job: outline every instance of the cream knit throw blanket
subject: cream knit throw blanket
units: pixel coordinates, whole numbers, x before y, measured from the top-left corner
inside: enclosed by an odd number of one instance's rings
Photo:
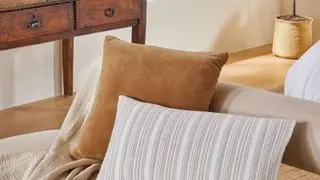
[[[0,180],[35,180],[46,179],[51,180],[62,179],[71,180],[69,179],[78,180],[95,179],[101,165],[98,161],[90,159],[73,160],[70,156],[70,150],[76,143],[79,137],[79,131],[89,112],[93,103],[99,79],[101,68],[101,59],[94,62],[87,72],[87,74],[84,78],[81,86],[78,91],[74,101],[63,124],[59,134],[49,150],[45,152],[25,153],[18,153],[0,154]]]

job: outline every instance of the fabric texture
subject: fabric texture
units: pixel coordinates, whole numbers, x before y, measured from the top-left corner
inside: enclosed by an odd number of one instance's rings
[[[225,83],[220,83],[216,90],[216,94],[214,96],[210,110],[214,112],[228,113],[249,116],[265,117],[274,118],[295,119],[297,123],[290,141],[285,152],[283,162],[289,165],[320,174],[320,104],[313,102],[291,97],[243,86]]]
[[[80,130],[89,113],[93,103],[99,81],[101,65],[101,58],[93,63],[93,65],[89,68],[88,73],[84,78],[74,100],[66,118],[59,133],[49,149],[44,151],[19,153],[0,153],[0,179],[7,180],[56,180],[60,179],[71,180],[86,180],[95,179],[99,171],[102,162],[92,159],[85,158],[78,160],[74,160],[70,155],[70,151],[79,139]]]
[[[50,148],[43,151],[36,151],[28,152],[29,149],[19,150],[19,153],[0,153],[0,180],[21,180],[64,179],[69,180],[66,178],[77,180],[95,179],[95,176],[99,170],[100,163],[92,159],[74,160],[69,157],[71,147],[78,139],[80,129],[86,119],[87,115],[90,110],[97,86],[97,81],[95,80],[99,77],[101,66],[101,60],[97,60],[91,68],[89,68],[90,71],[87,76],[83,76],[81,84],[83,85],[78,90],[75,99],[61,130],[57,135],[56,140],[52,140],[50,136],[46,136],[52,145]],[[320,176],[298,169],[284,165],[281,165],[280,180],[292,180],[292,177],[301,180],[314,180],[319,179]],[[234,103],[231,108],[238,109],[237,99],[242,101],[242,98],[237,98],[234,92],[240,92],[242,88],[244,92],[256,91],[251,89],[235,85],[228,85],[226,89],[226,84],[219,84],[217,90],[216,96],[226,97],[228,92],[231,95],[227,97],[234,97]],[[299,158],[305,155],[306,159],[314,162],[307,157],[311,156],[308,149],[305,154],[297,151],[296,157]],[[269,97],[267,92],[254,93],[253,94],[267,97],[275,100],[279,97]],[[248,107],[251,108],[254,104],[251,98],[248,98]],[[232,100],[229,99],[225,106],[220,110],[225,111],[230,104],[228,103]],[[307,136],[306,138],[296,142],[301,144],[304,141],[308,142]],[[292,160],[296,158],[295,156],[291,156]],[[244,93],[244,97],[249,95]],[[264,116],[263,112],[260,116]],[[234,91],[229,90],[234,88]],[[27,137],[20,137],[24,139]],[[269,100],[266,104],[268,105]]]
[[[116,123],[112,135],[110,144],[97,179],[102,180],[108,180],[129,179],[133,180],[150,179],[169,179],[200,180],[211,179],[220,180],[224,179],[241,180],[266,180],[277,179],[283,153],[290,138],[295,125],[295,120],[290,120],[248,117],[215,113],[191,111],[172,109],[153,104],[140,102],[124,96],[120,96],[119,99]]]
[[[295,62],[291,68],[290,68],[286,77],[285,84],[285,95],[313,101],[320,103],[320,78],[319,80],[320,74],[320,41],[319,41],[308,50],[299,60]]]
[[[79,159],[84,158],[92,158],[102,161],[106,152],[113,127],[117,109],[118,95],[124,95],[142,100],[148,102],[181,109],[208,111],[209,107],[221,69],[228,59],[228,53],[214,54],[207,52],[190,52],[174,50],[151,46],[128,43],[107,35],[104,45],[104,54],[99,86],[97,92],[96,98],[88,118],[81,133],[79,143],[72,152],[73,157]]]
[[[4,153],[35,152],[44,151],[48,149],[52,144],[52,143],[58,134],[60,130],[47,130],[49,131],[44,131],[27,134],[11,137],[3,139],[0,139],[0,153]]]

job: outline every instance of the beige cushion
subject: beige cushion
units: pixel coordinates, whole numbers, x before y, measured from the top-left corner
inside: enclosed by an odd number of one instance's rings
[[[90,158],[102,160],[106,152],[113,127],[117,108],[117,104],[119,95],[123,95],[144,101],[175,108],[193,110],[208,111],[211,100],[215,90],[216,84],[220,74],[221,68],[226,62],[228,58],[228,53],[215,54],[208,52],[189,52],[144,45],[128,43],[120,40],[114,37],[107,36],[104,45],[104,53],[100,80],[93,106],[89,115],[81,131],[79,143],[72,152],[73,157],[78,158]]]
[[[268,117],[292,119],[297,120],[297,124],[290,142],[284,155],[284,163],[320,174],[320,104],[313,102],[281,95],[265,91],[237,85],[224,83],[220,83],[217,88],[211,106],[211,111],[244,115],[249,115],[261,117]]]
[[[3,139],[0,140],[0,153],[4,153],[27,152],[36,152],[46,150],[49,148],[55,139],[59,132],[59,130],[48,130],[50,131],[45,131],[28,134],[11,137]]]

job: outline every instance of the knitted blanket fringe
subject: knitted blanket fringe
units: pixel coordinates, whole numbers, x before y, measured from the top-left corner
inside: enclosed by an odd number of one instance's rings
[[[75,160],[70,157],[70,149],[75,145],[78,140],[81,127],[87,116],[88,115],[94,101],[99,80],[101,69],[102,59],[98,58],[88,69],[80,87],[63,124],[60,132],[51,147],[46,152],[18,153],[12,153],[0,154],[0,180],[42,180],[40,179],[53,180],[61,179],[70,180],[78,180],[95,179],[102,163],[92,159],[85,159]]]

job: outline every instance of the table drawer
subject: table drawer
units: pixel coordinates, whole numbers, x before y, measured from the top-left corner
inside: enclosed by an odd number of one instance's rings
[[[15,41],[29,39],[46,35],[54,34],[62,32],[69,31],[73,28],[73,9],[71,3],[67,3],[65,4],[54,5],[50,6],[37,8],[3,13],[0,13],[0,43],[14,42]]]
[[[80,0],[75,3],[77,3],[76,7],[77,17],[76,15],[77,21],[77,29],[85,28],[102,25],[109,23],[115,23],[127,20],[133,20],[139,18],[140,0],[120,0],[122,1],[116,0]]]

